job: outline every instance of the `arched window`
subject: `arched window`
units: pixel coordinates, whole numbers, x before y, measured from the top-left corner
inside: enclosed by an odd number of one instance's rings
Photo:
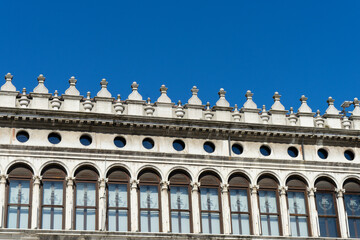
[[[98,228],[98,180],[99,176],[95,169],[88,167],[82,167],[76,171],[75,176],[75,213],[75,230],[97,230]]]
[[[41,229],[64,229],[65,219],[64,220],[65,208],[65,182],[66,174],[64,169],[55,165],[50,165],[43,170],[42,174],[41,197]]]
[[[186,173],[182,172],[176,172],[171,174],[169,178],[170,184],[170,207],[171,227],[171,231],[175,233],[188,233],[192,232],[191,229],[191,211],[190,188],[190,178]]]
[[[232,234],[247,235],[251,235],[251,229],[250,225],[251,221],[250,209],[249,188],[249,182],[246,178],[239,174],[235,174],[230,177],[229,182],[230,207],[231,212],[232,230]]]
[[[290,222],[291,236],[304,237],[309,235],[310,224],[309,219],[308,201],[307,194],[307,186],[305,182],[301,178],[293,176],[295,177],[290,177],[287,181],[287,188],[288,186],[287,197],[288,209],[290,217]]]
[[[320,233],[320,237],[339,237],[339,228],[338,219],[337,206],[335,192],[335,184],[331,181],[327,179],[321,178],[316,181],[315,186],[317,190],[315,194],[316,198],[316,204],[318,213]]]
[[[30,228],[31,203],[32,181],[33,172],[27,165],[23,164],[19,164],[14,166],[9,169],[8,174],[7,197],[7,207],[6,224],[7,228],[19,228],[23,229]]]
[[[200,183],[200,196],[201,216],[202,232],[205,233],[219,234],[223,232],[222,229],[221,203],[220,192],[220,184],[221,182],[219,177],[211,173],[205,173],[201,174],[199,179]]]
[[[267,236],[279,236],[281,232],[280,217],[279,202],[278,183],[272,177],[268,176],[263,176],[258,180],[259,190],[258,192],[259,196],[259,203],[260,217],[261,223],[262,235]]]
[[[130,206],[129,197],[129,174],[125,171],[118,168],[114,168],[108,173],[107,204],[107,229],[110,231],[130,231],[129,216],[129,204]]]
[[[139,177],[139,197],[140,209],[139,213],[140,217],[140,232],[161,232],[161,223],[160,225],[161,218],[160,205],[161,207],[160,200],[160,179],[159,175],[154,172],[150,170],[144,170]]]
[[[359,238],[360,236],[360,186],[359,181],[353,180],[347,180],[344,184],[345,193],[344,198],[344,202],[347,216],[349,229],[349,233],[351,238]]]

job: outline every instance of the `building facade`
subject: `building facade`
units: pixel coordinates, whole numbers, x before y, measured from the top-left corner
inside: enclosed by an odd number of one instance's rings
[[[0,239],[247,239],[285,239],[360,238],[360,160],[359,156],[360,110],[358,98],[350,103],[354,108],[350,115],[342,114],[334,105],[334,99],[328,98],[328,108],[324,114],[314,113],[307,103],[307,98],[302,95],[298,112],[285,110],[278,93],[273,94],[274,102],[268,112],[264,106],[260,110],[253,100],[253,93],[247,90],[245,102],[241,108],[231,107],[225,96],[224,88],[219,90],[219,99],[212,108],[209,103],[203,104],[198,95],[198,89],[193,86],[188,102],[174,104],[167,95],[167,88],[163,85],[160,89],[160,97],[154,102],[143,100],[138,90],[139,85],[135,82],[131,85],[132,91],[126,100],[112,97],[107,88],[107,82],[104,78],[100,83],[101,89],[94,98],[88,92],[86,97],[81,96],[76,87],[77,80],[73,77],[69,79],[70,86],[61,97],[56,90],[52,95],[44,85],[45,78],[41,74],[37,79],[39,84],[28,94],[24,88],[20,94],[13,83],[11,74],[7,74],[0,91]]]

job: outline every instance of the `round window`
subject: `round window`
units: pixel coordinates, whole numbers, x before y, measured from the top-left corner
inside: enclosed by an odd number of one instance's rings
[[[81,136],[80,139],[80,143],[85,146],[89,146],[92,142],[92,140],[91,136],[90,136],[86,134],[85,134]]]
[[[297,148],[295,147],[289,147],[288,150],[289,157],[290,156],[294,158],[298,156],[299,152]]]
[[[115,146],[117,146],[119,148],[123,148],[126,144],[126,139],[123,137],[119,136],[114,138],[114,142]]]
[[[205,142],[203,146],[204,150],[208,153],[213,153],[215,150],[215,145],[211,142]]]
[[[233,154],[234,152],[237,156],[238,155],[242,154],[243,150],[243,147],[239,144],[233,144],[232,147]]]
[[[355,156],[354,152],[350,150],[346,150],[344,153],[344,155],[346,159],[351,161],[354,160]]]
[[[181,140],[174,140],[173,143],[173,148],[177,151],[181,151],[185,149],[185,143]]]
[[[152,149],[154,146],[154,141],[150,138],[145,138],[142,143],[145,148],[148,149]]]
[[[260,147],[260,153],[264,156],[269,156],[271,153],[271,149],[267,146],[264,145]]]
[[[28,132],[24,131],[19,131],[16,136],[16,138],[18,141],[23,143],[28,141],[29,140],[29,136]]]
[[[48,136],[48,139],[50,143],[55,144],[57,144],[61,142],[61,138],[60,134],[53,132],[52,134],[51,132]]]
[[[326,149],[322,148],[321,148],[319,149],[318,150],[318,156],[322,159],[327,159],[328,157],[328,151]]]

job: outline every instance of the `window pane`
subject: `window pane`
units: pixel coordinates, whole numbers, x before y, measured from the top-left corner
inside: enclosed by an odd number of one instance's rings
[[[144,185],[140,185],[140,208],[153,208],[157,209],[158,207],[158,186]]]
[[[28,224],[29,208],[27,207],[21,207],[20,210],[20,227],[21,229],[25,229],[28,228]]]
[[[159,212],[157,211],[141,211],[141,215],[140,218],[141,224],[140,229],[141,227],[141,232],[159,232]]]
[[[291,235],[301,237],[308,236],[308,232],[307,217],[293,216],[291,216],[290,219]]]
[[[220,215],[217,213],[203,213],[201,214],[202,222],[202,232],[205,233],[220,234]]]
[[[26,180],[11,180],[10,182],[9,203],[22,204],[29,204],[29,203],[30,194],[29,196],[30,191],[30,182]]]
[[[171,186],[170,190],[171,202],[171,209],[189,209],[189,202],[188,187],[177,187]]]
[[[76,230],[95,230],[95,220],[96,222],[95,215],[95,209],[76,209],[76,227],[75,225]]]
[[[75,229],[78,230],[84,230],[84,209],[76,209],[76,224]]]
[[[172,212],[171,215],[171,220],[172,232],[175,233],[190,233],[190,216],[189,212]]]
[[[304,192],[294,192],[288,191],[288,198],[289,210],[290,214],[306,214],[305,196]]]
[[[27,207],[23,207],[9,206],[8,211],[8,218],[7,227],[10,228],[17,228],[18,217],[19,215],[19,228],[23,229],[27,229],[28,228],[28,224],[29,208]]]
[[[86,226],[86,230],[95,230],[95,224],[96,218],[95,213],[95,209],[87,209],[87,214],[86,221],[87,219]]]
[[[230,189],[231,210],[231,211],[242,212],[248,212],[248,203],[247,190],[243,189]]]
[[[276,192],[274,191],[266,191],[260,190],[259,193],[260,211],[262,213],[277,213],[277,205]]]
[[[352,238],[358,238],[360,235],[360,220],[358,219],[349,219],[348,221],[349,226],[350,236]]]
[[[207,211],[217,211],[219,210],[219,206],[218,189],[216,188],[201,188],[201,209]]]
[[[9,206],[8,211],[8,216],[7,227],[10,228],[16,228],[17,226],[17,207],[11,206]]]
[[[233,234],[242,235],[250,235],[250,228],[249,215],[247,214],[233,214],[231,215],[232,219],[232,224]]]
[[[279,236],[279,231],[278,216],[270,215],[263,215],[262,214],[261,219],[262,235],[267,236]]]
[[[108,230],[111,231],[126,231],[128,230],[127,215],[127,210],[118,210],[110,209],[108,212]]]
[[[318,213],[320,215],[334,215],[336,214],[335,210],[333,194],[331,193],[316,193],[316,201]]]
[[[320,236],[323,237],[336,237],[338,236],[337,229],[336,218],[329,218],[319,217],[320,232]]]
[[[348,216],[360,216],[360,195],[345,194],[345,203],[346,209]]]
[[[51,181],[46,181],[44,182],[43,183],[43,205],[62,205],[63,203],[63,182]]]
[[[109,207],[122,207],[126,208],[127,206],[127,185],[125,184],[109,184],[108,188],[109,198]]]
[[[79,206],[95,206],[96,202],[96,184],[94,183],[83,183],[81,182],[76,184],[76,205]]]
[[[62,208],[49,208],[45,207],[47,208],[43,208],[42,213],[42,229],[62,229]],[[53,224],[53,226],[50,225]]]

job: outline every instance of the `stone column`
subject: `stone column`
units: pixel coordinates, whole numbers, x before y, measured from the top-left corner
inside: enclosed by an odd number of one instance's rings
[[[222,205],[222,212],[223,230],[224,234],[230,234],[231,232],[231,218],[229,202],[229,193],[228,195],[229,188],[228,190],[229,184],[223,183],[221,185],[221,189],[222,197],[221,195]]]
[[[279,193],[280,197],[279,201],[280,205],[281,223],[279,224],[282,224],[282,232],[283,236],[288,236],[290,235],[289,226],[289,218],[287,205],[286,192],[288,189],[288,187],[286,186],[283,186],[279,187]]]
[[[6,225],[5,221],[4,223],[4,218],[6,210],[5,205],[6,199],[6,184],[8,175],[1,175],[0,178],[0,225],[3,229]]]
[[[337,197],[337,205],[339,222],[340,230],[340,234],[341,238],[348,238],[347,224],[346,220],[347,221],[345,213],[344,197],[343,196],[345,192],[345,189],[336,189]]]
[[[316,188],[312,187],[311,189],[310,187],[307,189],[308,193],[309,213],[310,223],[311,227],[311,231],[312,237],[319,237],[319,232],[318,219],[318,215],[316,207],[315,196]]]
[[[40,185],[42,177],[40,176],[33,176],[33,181],[32,198],[32,202],[31,221],[31,227],[32,229],[36,229],[38,228],[38,224],[40,211],[39,212],[40,204],[39,206],[40,189]]]
[[[139,219],[138,212],[138,188],[139,180],[133,179],[131,179],[130,182],[130,193],[131,205],[130,209],[131,229],[132,232],[138,232],[139,230],[139,222],[138,217]]]
[[[162,224],[162,232],[170,232],[170,225],[169,206],[169,199],[168,194],[169,186],[170,182],[165,180],[160,182],[161,188],[161,208],[162,214],[161,212]]]
[[[192,209],[193,227],[193,232],[195,233],[199,233],[201,232],[200,217],[200,207],[199,203],[200,201],[199,196],[199,192],[200,182],[192,182],[191,184],[192,188],[192,192],[191,196],[192,202]]]
[[[259,213],[258,198],[258,194],[257,194],[259,187],[259,185],[255,185],[251,186],[251,201],[252,219],[252,224],[253,230],[252,228],[253,234],[253,235],[258,236],[260,235],[260,218]]]
[[[65,211],[66,211],[65,218],[65,228],[66,230],[70,230],[74,227],[73,224],[73,213],[74,209],[73,200],[74,193],[73,192],[73,187],[75,178],[71,177],[67,177],[66,180],[66,188]]]
[[[105,231],[106,229],[106,184],[108,179],[106,178],[99,178],[98,182],[99,182],[99,221],[99,230]]]

